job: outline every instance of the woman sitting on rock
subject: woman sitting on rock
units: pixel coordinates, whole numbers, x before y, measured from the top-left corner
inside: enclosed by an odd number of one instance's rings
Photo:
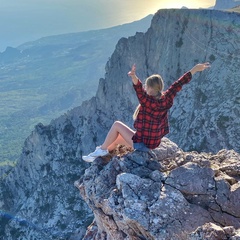
[[[193,74],[204,70],[210,67],[210,63],[196,64],[194,67],[171,85],[167,90],[163,92],[164,84],[160,75],[152,75],[146,79],[145,88],[135,73],[136,69],[136,65],[133,65],[131,71],[127,74],[131,77],[135,91],[139,101],[139,104],[135,111],[133,116],[134,120],[134,128],[137,130],[133,130],[123,123],[119,121],[115,121],[108,133],[105,140],[101,146],[97,147],[95,151],[86,156],[82,157],[85,162],[93,162],[98,157],[107,155],[112,150],[119,144],[125,145],[134,149],[142,151],[147,151],[157,148],[161,142],[162,137],[168,133],[169,133],[168,116],[168,110],[173,106],[173,100],[177,93],[181,90],[183,85],[190,82]]]

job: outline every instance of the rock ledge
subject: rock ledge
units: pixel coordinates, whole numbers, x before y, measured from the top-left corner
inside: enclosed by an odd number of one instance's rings
[[[93,211],[95,217],[93,222],[88,228],[84,240],[97,239],[148,239],[192,239],[240,239],[240,186],[239,182],[240,170],[240,155],[233,151],[223,150],[214,155],[205,153],[185,152],[167,138],[163,138],[161,145],[151,153],[146,153],[135,151],[122,156],[114,156],[110,162],[100,157],[86,170],[84,175],[75,184],[79,189],[82,197]]]

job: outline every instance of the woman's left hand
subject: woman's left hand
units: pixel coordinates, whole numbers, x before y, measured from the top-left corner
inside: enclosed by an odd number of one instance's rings
[[[132,77],[136,76],[135,71],[136,73],[136,64],[133,64],[132,69],[131,67],[131,71],[128,72],[128,76]]]
[[[132,79],[133,84],[136,85],[138,83],[138,79],[135,72],[136,72],[136,66],[134,63],[131,69],[132,70],[128,72],[128,77],[129,75]]]

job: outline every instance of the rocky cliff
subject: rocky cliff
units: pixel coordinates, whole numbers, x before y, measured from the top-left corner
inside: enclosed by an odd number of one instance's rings
[[[38,124],[30,136],[25,141],[22,154],[16,167],[1,179],[0,201],[1,215],[1,226],[0,235],[2,239],[83,239],[86,228],[95,216],[97,239],[111,239],[109,234],[116,234],[124,239],[157,239],[161,236],[167,239],[172,236],[188,236],[192,233],[192,239],[208,232],[209,227],[228,236],[234,237],[239,226],[239,203],[233,199],[238,199],[239,164],[240,134],[239,122],[240,111],[239,107],[240,99],[239,71],[240,21],[239,14],[208,10],[162,10],[154,15],[150,29],[145,33],[138,33],[134,36],[121,39],[107,64],[105,77],[100,80],[96,96],[58,118],[46,126]],[[114,157],[107,166],[98,162],[84,172],[89,165],[81,161],[81,155],[90,151],[102,142],[111,124],[117,119],[132,125],[132,113],[138,103],[127,74],[132,64],[136,63],[138,76],[143,79],[153,73],[161,73],[167,87],[194,64],[210,60],[212,65],[211,69],[196,75],[177,97],[170,113],[171,132],[167,137],[177,145],[171,143],[170,149],[164,145],[159,148],[154,159],[138,153],[132,153],[122,158]],[[73,184],[82,175],[82,195],[89,207],[80,196]],[[212,152],[212,154],[198,154],[192,150]]]
[[[114,240],[132,239],[141,240],[159,240],[168,239],[201,240],[240,239],[240,184],[240,155],[233,151],[223,150],[216,154],[212,154],[192,152],[184,152],[175,144],[164,138],[160,146],[151,153],[145,153],[136,151],[122,156],[113,157],[110,162],[101,158],[97,158],[91,167],[87,169],[81,179],[74,184],[79,188],[82,196],[94,213],[94,221],[89,227],[83,240],[101,240],[105,239]]]
[[[167,10],[158,12],[153,19],[151,27],[146,34],[139,33],[133,37],[121,40],[106,67],[106,74],[105,79],[101,79],[96,97],[98,105],[98,109],[108,109],[107,116],[120,119],[128,123],[132,123],[131,116],[133,109],[136,105],[136,101],[130,81],[125,75],[134,61],[138,67],[137,73],[142,80],[149,75],[156,72],[162,74],[166,88],[183,73],[196,63],[207,61],[211,62],[212,69],[195,76],[191,83],[179,94],[171,111],[170,124],[172,129],[168,137],[184,149],[189,150],[207,151],[216,152],[223,148],[240,150],[239,141],[240,132],[239,123],[239,98],[239,69],[240,64],[238,55],[240,43],[239,36],[239,14],[207,10]],[[119,96],[113,105],[112,100]]]

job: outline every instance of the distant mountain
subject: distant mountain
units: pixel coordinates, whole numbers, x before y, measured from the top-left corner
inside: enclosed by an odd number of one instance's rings
[[[112,53],[119,39],[131,36],[138,32],[146,32],[150,25],[152,14],[143,19],[127,24],[105,29],[45,37],[35,41],[25,43],[16,48],[9,47],[2,53],[0,53],[0,95],[1,99],[0,130],[1,134],[0,143],[0,161],[11,160],[17,160],[24,140],[30,133],[38,122],[46,123],[73,108],[80,105],[83,101],[91,98],[96,92],[99,79],[104,76],[105,69],[105,65]]]
[[[238,0],[216,0],[216,2],[214,8],[215,9],[220,10],[225,9],[229,9],[237,6],[240,5],[240,1]]]
[[[235,7],[229,10],[231,11],[240,13],[240,6],[236,6],[238,7]]]

